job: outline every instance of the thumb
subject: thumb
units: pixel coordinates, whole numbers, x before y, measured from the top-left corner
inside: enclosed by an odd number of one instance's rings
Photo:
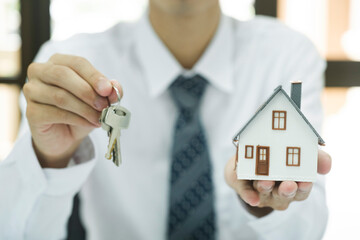
[[[332,160],[330,155],[324,151],[319,149],[318,154],[318,173],[321,174],[326,174],[330,172],[332,163]]]

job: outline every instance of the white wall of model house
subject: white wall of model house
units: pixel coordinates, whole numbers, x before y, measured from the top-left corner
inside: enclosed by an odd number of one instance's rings
[[[243,131],[240,135],[239,139],[237,173],[238,179],[269,180],[284,181],[282,180],[303,181],[309,181],[313,182],[316,180],[317,168],[318,138],[312,130],[282,92],[280,90],[267,105],[250,123]],[[257,145],[270,147],[269,156],[269,172],[268,176],[260,175],[256,175],[256,149]],[[273,110],[287,111],[286,124],[286,130],[273,130],[272,126]],[[287,147],[300,147],[300,166],[287,166]],[[245,158],[245,145],[250,145],[254,146],[253,151],[253,158],[249,159]]]

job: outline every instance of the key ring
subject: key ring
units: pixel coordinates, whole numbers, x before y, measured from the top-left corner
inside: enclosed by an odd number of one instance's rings
[[[113,85],[112,84],[114,91],[115,89],[115,91],[117,95],[117,102],[113,104],[109,105],[111,106],[115,106],[115,110],[116,112],[120,110],[122,113],[123,111],[122,112],[120,104],[121,98],[121,96],[118,89]]]
[[[116,103],[116,105],[120,104],[121,98],[119,91],[114,85],[115,84],[111,83],[112,84],[112,88],[115,90],[117,97],[117,102],[112,104],[111,103],[109,99],[110,98],[107,98],[108,102],[108,106],[114,106]]]
[[[112,86],[115,91],[117,95],[118,100],[117,103],[120,103],[121,99],[121,97],[118,89],[113,85]]]

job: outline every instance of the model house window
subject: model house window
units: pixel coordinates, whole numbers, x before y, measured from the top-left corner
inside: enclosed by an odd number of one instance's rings
[[[289,166],[300,166],[300,148],[298,147],[287,147],[287,161],[286,165]]]
[[[254,158],[253,157],[253,146],[249,145],[246,145],[245,148],[245,158],[250,159]]]
[[[266,161],[266,149],[260,149],[259,152],[259,160],[260,162],[265,161]]]
[[[273,111],[272,128],[274,130],[286,130],[286,111]]]

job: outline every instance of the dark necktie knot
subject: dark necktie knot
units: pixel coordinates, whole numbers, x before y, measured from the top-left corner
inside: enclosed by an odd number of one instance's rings
[[[174,81],[170,87],[170,91],[175,103],[180,110],[187,110],[191,112],[196,110],[200,104],[203,94],[207,85],[207,81],[202,77],[200,75],[196,75],[190,78],[187,78],[181,75]]]

